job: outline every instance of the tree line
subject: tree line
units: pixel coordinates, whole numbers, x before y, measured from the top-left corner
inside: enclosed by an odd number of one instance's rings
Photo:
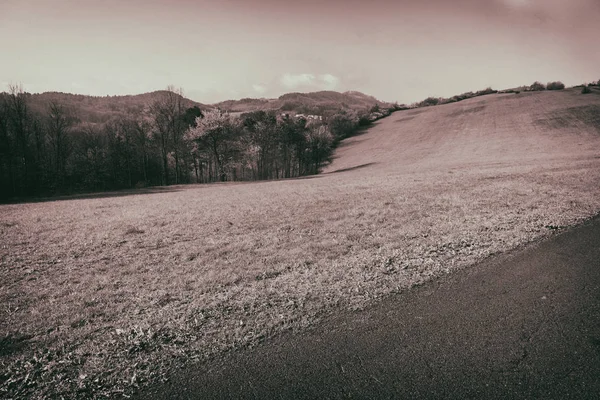
[[[29,103],[30,94],[24,92],[21,86],[13,85],[7,93],[0,93],[0,197],[5,199],[23,197],[102,191],[149,186],[224,181],[256,180],[288,178],[317,173],[328,160],[337,141],[352,134],[366,119],[352,110],[340,111],[324,120],[309,120],[271,111],[258,111],[235,115],[216,109],[203,112],[199,107],[184,107],[182,91],[171,87],[159,94],[142,112],[135,114],[123,113],[104,123],[93,123],[80,120],[72,110],[56,101],[50,101],[43,111],[33,110]]]

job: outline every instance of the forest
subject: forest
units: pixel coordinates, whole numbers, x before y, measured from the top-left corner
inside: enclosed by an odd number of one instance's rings
[[[319,120],[273,110],[259,110],[242,113],[232,113],[216,108],[200,107],[182,96],[182,90],[171,87],[148,98],[144,104],[136,107],[111,103],[114,112],[102,118],[85,115],[56,95],[41,103],[19,85],[11,85],[8,92],[0,93],[0,196],[3,200],[176,184],[258,180],[288,178],[318,173],[321,166],[328,161],[337,141],[350,135],[362,125],[368,124],[371,114],[382,115],[378,104],[363,111],[342,107]],[[76,96],[81,103],[87,96]]]

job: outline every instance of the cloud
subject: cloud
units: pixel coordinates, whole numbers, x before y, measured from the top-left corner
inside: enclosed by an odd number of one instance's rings
[[[324,74],[319,76],[319,80],[323,82],[328,89],[335,89],[337,86],[340,80],[339,78],[331,74]]]
[[[267,91],[267,87],[265,85],[259,84],[253,84],[252,87],[256,93],[263,94]]]
[[[314,83],[315,77],[313,74],[304,73],[300,74],[295,74],[285,73],[281,79],[281,83],[286,87],[290,89],[296,88],[300,86],[309,86]]]
[[[318,90],[333,90],[338,86],[340,79],[336,76],[329,73],[321,74],[317,76],[311,73],[292,74],[286,73],[280,79],[281,84],[287,89],[296,89],[300,88]]]

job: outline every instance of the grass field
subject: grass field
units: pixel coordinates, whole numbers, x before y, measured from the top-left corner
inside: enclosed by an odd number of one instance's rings
[[[474,263],[493,254],[510,250],[578,223],[600,211],[600,92],[582,96],[578,90],[492,95],[441,106],[396,112],[361,135],[345,140],[322,176],[273,182],[219,184],[170,188],[153,193],[133,192],[110,196],[0,206],[0,396],[40,398],[50,396],[97,397],[131,393],[137,386],[161,379],[172,366],[213,356],[231,348],[250,345],[286,329],[301,330],[339,309],[359,309],[382,297]]]

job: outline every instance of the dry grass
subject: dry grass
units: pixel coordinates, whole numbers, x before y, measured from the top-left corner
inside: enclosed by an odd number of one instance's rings
[[[395,113],[361,136],[350,138],[326,173],[318,177],[274,182],[196,186],[163,193],[0,206],[0,355],[1,359],[0,394],[6,397],[102,397],[130,393],[136,386],[157,380],[174,364],[205,358],[234,347],[250,345],[285,329],[304,329],[326,314],[341,308],[359,309],[379,298],[516,247],[581,221],[600,211],[600,135],[584,111],[565,123],[552,120],[563,111],[600,104],[600,96],[580,96],[575,90],[518,95],[494,95],[422,110]]]

